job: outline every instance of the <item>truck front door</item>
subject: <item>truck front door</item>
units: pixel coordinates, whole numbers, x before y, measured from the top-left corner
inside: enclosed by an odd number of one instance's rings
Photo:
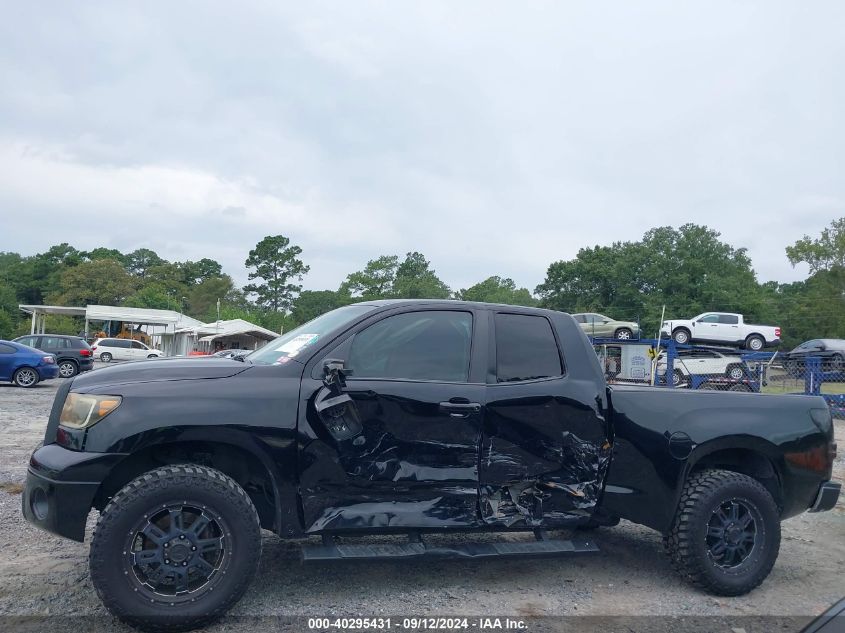
[[[485,386],[483,379],[486,360],[487,327],[485,319],[479,326],[477,314],[467,309],[408,310],[366,322],[322,358],[341,359],[352,373],[346,380],[345,392],[353,400],[342,410],[317,411],[314,400],[323,385],[319,379],[323,361],[319,359],[302,380],[299,428],[302,443],[299,466],[304,525],[307,532],[352,530],[362,528],[400,529],[479,526],[478,511],[478,465]],[[348,416],[336,425],[339,416]]]
[[[595,383],[571,379],[566,372],[553,326],[545,316],[499,312],[492,315],[490,346],[495,352],[488,373],[487,399],[481,445],[480,480],[480,508],[482,519],[489,525],[547,527],[565,525],[592,515],[599,497],[610,452],[606,423],[597,411]]]

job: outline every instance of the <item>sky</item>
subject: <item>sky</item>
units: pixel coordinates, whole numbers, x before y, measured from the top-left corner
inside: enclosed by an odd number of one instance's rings
[[[490,275],[506,276],[531,289],[543,281],[549,263],[574,257],[580,248],[638,238],[652,226],[706,223],[734,246],[747,248],[760,280],[794,281],[807,276],[806,266],[791,267],[783,250],[805,234],[816,235],[845,209],[845,3],[839,2],[369,2],[198,2],[4,3],[0,52],[0,250],[33,254],[65,241],[83,250],[105,245],[125,252],[147,246],[168,260],[215,258],[240,285],[245,282],[247,253],[265,235],[284,234],[303,249],[306,289],[332,288],[378,255],[421,251],[452,289],[464,288]]]

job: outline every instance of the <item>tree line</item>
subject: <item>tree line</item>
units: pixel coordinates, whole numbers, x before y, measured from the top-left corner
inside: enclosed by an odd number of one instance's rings
[[[127,253],[103,247],[84,252],[64,242],[34,256],[0,251],[0,339],[28,332],[28,320],[17,304],[87,305],[102,304],[177,310],[206,322],[216,320],[218,299],[221,319],[244,318],[275,331],[287,330],[332,309],[358,301],[394,298],[449,298],[516,305],[539,306],[571,312],[601,312],[617,319],[640,320],[645,336],[656,333],[664,305],[667,317],[690,317],[708,310],[741,312],[750,320],[781,326],[787,348],[805,339],[845,336],[845,217],[835,221],[817,237],[804,236],[785,250],[791,264],[808,263],[811,275],[801,282],[758,282],[746,250],[723,242],[719,233],[703,225],[650,228],[640,240],[581,248],[574,258],[550,263],[544,281],[531,292],[507,277],[493,275],[465,289],[451,289],[421,252],[380,255],[346,276],[336,289],[303,290],[301,282],[311,268],[302,261],[302,250],[283,235],[267,236],[251,249],[244,263],[250,282],[240,289],[213,258],[170,262],[146,247]],[[49,316],[48,327],[55,333],[77,333],[81,325],[71,317]]]

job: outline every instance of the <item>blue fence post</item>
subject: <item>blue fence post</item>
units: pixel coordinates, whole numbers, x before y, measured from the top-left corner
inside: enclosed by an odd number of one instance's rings
[[[665,377],[664,377],[666,384],[669,388],[674,388],[674,362],[676,354],[675,340],[671,336],[667,342],[667,349],[666,360],[667,358]]]
[[[809,356],[805,360],[805,394],[810,395],[820,395],[820,388],[823,380],[821,368],[821,358]]]

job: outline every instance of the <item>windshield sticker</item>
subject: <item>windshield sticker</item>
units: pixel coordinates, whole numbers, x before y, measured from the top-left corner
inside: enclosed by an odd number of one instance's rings
[[[274,351],[285,353],[289,356],[293,357],[301,351],[301,349],[317,341],[319,337],[319,334],[301,334],[288,341]]]

